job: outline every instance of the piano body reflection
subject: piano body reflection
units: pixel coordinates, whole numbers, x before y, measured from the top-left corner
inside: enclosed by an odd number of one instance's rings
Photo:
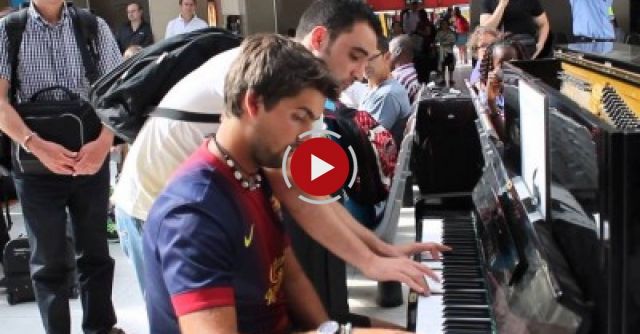
[[[640,333],[640,156],[640,89],[640,48],[626,45],[591,45],[573,44],[558,48],[555,59],[514,62],[505,66],[504,73],[507,137],[496,139],[495,132],[476,120],[477,134],[484,161],[482,174],[471,194],[474,205],[467,210],[442,209],[422,199],[416,203],[416,240],[434,241],[452,244],[454,250],[440,262],[427,258],[415,258],[438,269],[444,281],[429,297],[409,293],[408,327],[418,333]],[[550,214],[548,220],[539,214],[537,200],[518,176],[521,152],[519,147],[518,80],[532,82],[548,96],[549,108],[548,136],[550,163]]]

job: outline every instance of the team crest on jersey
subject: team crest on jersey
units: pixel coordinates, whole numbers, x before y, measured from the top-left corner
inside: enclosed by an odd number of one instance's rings
[[[270,267],[269,274],[269,282],[270,286],[265,295],[265,298],[267,306],[271,305],[277,301],[280,288],[282,284],[284,272],[284,254],[274,260]]]

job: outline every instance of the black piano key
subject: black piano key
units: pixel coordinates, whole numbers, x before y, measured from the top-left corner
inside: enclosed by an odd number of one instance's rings
[[[471,274],[442,274],[443,279],[447,281],[452,281],[471,280],[483,280],[483,278],[479,276]]]
[[[448,306],[462,305],[487,306],[487,300],[485,296],[480,297],[466,296],[459,296],[455,297],[451,296],[446,296],[446,293],[443,297],[443,305]]]
[[[481,275],[481,268],[479,268],[479,266],[474,267],[472,266],[464,267],[466,266],[460,266],[452,265],[450,266],[444,267],[443,272],[446,273],[472,273],[477,275]]]
[[[485,292],[469,292],[449,291],[445,291],[443,298],[445,300],[449,298],[466,298],[476,300],[482,300],[486,301],[487,296]]]
[[[469,216],[461,216],[457,215],[455,216],[451,216],[447,217],[446,216],[444,220],[445,224],[458,223],[470,223],[473,221],[471,217]]]
[[[446,252],[442,253],[443,258],[444,257],[448,256],[449,257],[470,257],[479,258],[479,253],[477,252],[472,251],[468,250],[458,250],[454,251]]]
[[[450,284],[457,284],[472,283],[476,283],[481,282],[479,283],[484,283],[484,279],[480,277],[459,277],[461,276],[454,277],[449,276],[445,277],[444,282],[446,282]]]
[[[491,319],[448,319],[444,321],[443,328],[447,330],[464,329],[488,330],[492,329]]]
[[[444,277],[447,278],[454,278],[458,277],[463,278],[482,278],[482,276],[474,272],[466,272],[460,271],[456,272],[452,272],[445,270],[440,274]]]
[[[448,232],[442,233],[442,238],[458,238],[471,239],[475,239],[475,238],[471,232],[463,231],[458,231],[454,232]]]
[[[445,258],[441,260],[443,261],[442,262],[445,267],[449,264],[464,265],[478,265],[480,260],[476,259],[451,259]]]
[[[443,257],[454,258],[478,258],[478,254],[474,252],[468,251],[454,251],[450,252],[442,253]]]
[[[444,321],[443,326],[446,327],[469,328],[478,328],[476,329],[491,328],[492,325],[491,319],[487,318],[462,318],[464,317],[455,318],[446,318]]]
[[[448,235],[444,235],[442,239],[445,242],[450,241],[448,242],[453,242],[466,243],[470,245],[475,246],[476,244],[476,238],[472,236],[464,236]]]
[[[486,301],[463,300],[458,299],[454,299],[452,300],[448,300],[448,301],[444,303],[444,305],[453,306],[487,306],[487,305]]]
[[[456,282],[444,281],[443,283],[443,287],[445,290],[450,289],[484,289],[485,285],[483,281],[479,282]]]
[[[492,332],[490,331],[474,329],[457,329],[453,330],[446,330],[442,333],[451,334],[492,334]]]
[[[474,261],[479,264],[479,260],[477,256],[459,255],[455,255],[451,256],[442,256],[443,262],[447,262],[447,260],[452,261],[459,261],[457,260],[464,261]]]
[[[475,246],[477,241],[473,240],[469,240],[456,238],[444,238],[443,241],[444,244],[447,245],[453,249],[465,247],[469,247],[470,248]]]
[[[455,318],[459,317],[464,318],[486,318],[486,319],[490,318],[490,313],[488,309],[475,308],[471,308],[451,307],[449,306],[444,308],[443,314],[445,318]]]

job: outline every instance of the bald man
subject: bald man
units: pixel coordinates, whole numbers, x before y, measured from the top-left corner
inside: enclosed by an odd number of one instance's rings
[[[413,65],[414,51],[413,53],[414,47],[412,41],[408,34],[403,34],[392,39],[389,44],[389,50],[391,57],[392,77],[405,87],[408,93],[410,102],[413,103],[417,96],[420,86],[414,64]]]

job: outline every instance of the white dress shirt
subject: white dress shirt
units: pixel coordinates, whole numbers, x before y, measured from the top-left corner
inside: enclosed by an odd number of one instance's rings
[[[174,19],[169,22],[166,29],[165,38],[168,38],[180,34],[204,28],[208,27],[208,24],[203,20],[195,16],[189,21],[184,20],[180,14],[178,17]]]

